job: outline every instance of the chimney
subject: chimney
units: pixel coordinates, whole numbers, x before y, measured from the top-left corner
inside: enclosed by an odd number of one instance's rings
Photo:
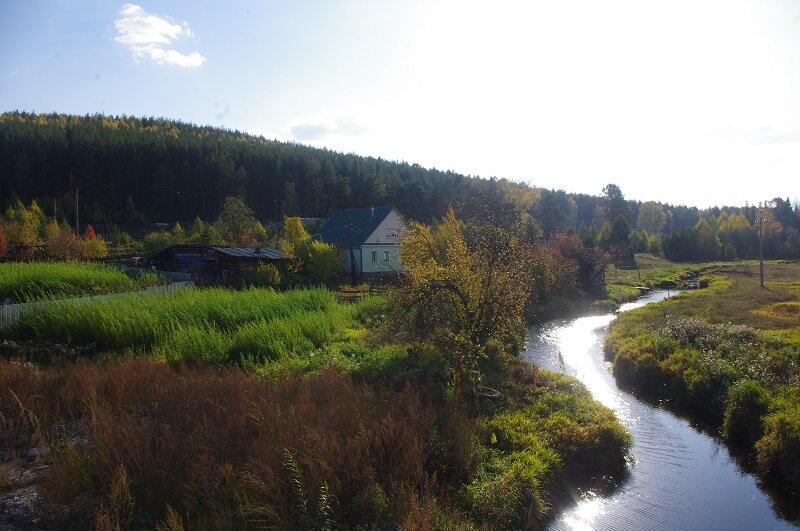
[[[374,219],[374,206],[372,206],[371,209],[371,219]]]

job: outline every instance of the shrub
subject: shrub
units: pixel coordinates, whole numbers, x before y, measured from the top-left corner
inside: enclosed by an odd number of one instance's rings
[[[800,400],[796,396],[792,399],[782,398],[773,403],[773,411],[764,418],[764,435],[756,444],[757,467],[760,472],[770,476],[785,484],[796,492],[800,489]]]
[[[256,272],[256,284],[260,286],[277,288],[281,283],[281,274],[279,269],[274,264],[262,262],[259,265]]]
[[[302,256],[304,262],[306,271],[310,278],[317,282],[324,282],[340,273],[342,269],[342,254],[336,246],[317,240],[311,240],[304,245]]]
[[[732,442],[750,447],[761,438],[763,431],[762,418],[767,412],[770,401],[769,393],[760,385],[756,382],[751,380],[742,380],[734,385],[729,389],[722,428],[722,433],[725,438]]]

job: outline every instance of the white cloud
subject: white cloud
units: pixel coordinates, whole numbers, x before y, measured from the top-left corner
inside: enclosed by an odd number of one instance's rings
[[[136,59],[146,59],[158,64],[172,65],[190,68],[200,67],[207,59],[198,52],[183,53],[173,48],[174,42],[182,38],[192,38],[194,34],[187,23],[179,24],[174,24],[162,17],[148,13],[140,6],[133,4],[124,4],[120,11],[120,17],[113,22],[117,32],[115,40],[128,47]]]
[[[271,140],[275,140],[283,142],[290,142],[294,140],[285,133],[275,132],[259,127],[253,127],[245,131],[249,134],[254,136],[261,137]]]
[[[746,140],[758,145],[793,143],[800,143],[800,129],[780,129],[772,127],[754,127],[747,129],[742,129],[724,128],[719,130],[720,136]]]
[[[366,133],[368,129],[357,117],[351,114],[333,114],[331,115],[303,118],[295,120],[288,124],[287,129],[288,135],[299,141],[310,141],[321,140],[335,136],[357,136]]]

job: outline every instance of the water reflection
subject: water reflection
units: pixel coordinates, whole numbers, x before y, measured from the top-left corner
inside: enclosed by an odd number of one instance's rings
[[[759,489],[753,476],[742,473],[726,449],[709,436],[696,430],[687,422],[665,411],[642,402],[618,388],[603,357],[602,346],[609,325],[615,316],[611,314],[568,320],[555,320],[531,331],[526,357],[541,367],[575,376],[584,383],[596,399],[613,410],[620,420],[632,433],[634,440],[628,478],[609,495],[593,491],[580,493],[574,505],[556,518],[550,528],[578,530],[590,529],[629,530],[662,529],[796,529],[793,525],[781,519],[773,512],[769,498]],[[652,294],[634,303],[623,306],[624,311],[664,298],[667,293]]]

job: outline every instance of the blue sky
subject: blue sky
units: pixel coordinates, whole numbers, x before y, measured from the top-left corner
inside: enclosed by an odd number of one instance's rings
[[[152,1],[132,3],[86,0],[59,1],[7,0],[0,5],[0,110],[159,116],[234,129],[337,150],[406,161],[486,177],[495,176],[573,192],[599,194],[605,184],[615,182],[629,198],[698,205],[754,203],[777,196],[797,200],[800,191],[800,3],[795,0],[613,1],[493,2],[398,0],[295,1]]]

